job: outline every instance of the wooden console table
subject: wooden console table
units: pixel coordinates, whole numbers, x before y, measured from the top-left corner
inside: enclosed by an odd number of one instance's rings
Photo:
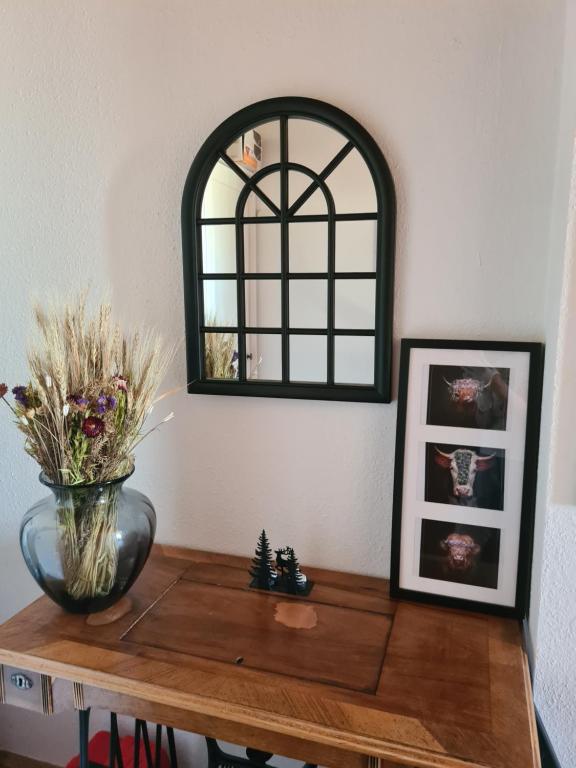
[[[520,625],[513,620],[390,601],[385,580],[309,568],[303,569],[316,584],[309,598],[248,590],[247,558],[168,547],[156,546],[143,574],[131,592],[132,608],[115,622],[99,626],[88,624],[85,616],[68,615],[43,596],[0,628],[0,700],[49,714],[65,708],[104,709],[335,768],[410,766],[421,768],[540,768],[530,684]],[[33,683],[31,689],[12,684],[20,673]]]

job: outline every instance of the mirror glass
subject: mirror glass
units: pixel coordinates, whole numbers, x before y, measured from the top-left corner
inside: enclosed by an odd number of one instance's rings
[[[289,120],[288,125],[289,157],[290,161],[304,165],[319,175],[348,141],[346,137],[336,130],[322,123],[306,119],[294,118]]]
[[[289,315],[291,328],[313,328],[324,329],[327,325],[327,281],[318,279],[295,279],[290,281],[289,288]]]
[[[305,382],[326,382],[327,374],[327,340],[326,336],[308,335],[290,335],[290,380]]]
[[[246,367],[247,379],[252,380],[278,381],[282,379],[282,337],[278,334],[250,334],[246,334],[246,352],[247,356]]]
[[[237,352],[238,346],[237,334],[221,332],[208,332],[204,334],[204,373],[206,378],[211,379],[226,379],[233,380],[238,378],[238,356]]]
[[[374,381],[374,337],[362,336],[335,336],[335,343],[334,371],[335,383],[346,384],[360,384],[369,385]]]
[[[226,150],[227,156],[245,173],[250,176],[259,170],[280,161],[280,125],[278,120],[273,120],[258,125],[254,128],[249,130],[229,145]]]
[[[321,272],[326,273],[328,269],[328,222],[298,222],[289,224],[289,272]]]
[[[261,195],[259,195],[252,191],[248,194],[242,215],[245,217],[274,217],[276,214],[268,201],[272,202],[269,197],[263,199]],[[263,189],[264,185],[260,184],[258,186],[262,193],[265,194]]]
[[[245,184],[231,168],[226,165],[223,161],[219,160],[214,167],[209,177],[203,197],[201,213],[202,218],[234,218],[239,194]]]
[[[390,182],[384,160],[380,168],[377,150],[356,126],[342,121],[341,113],[331,121],[325,105],[321,118],[301,107],[293,112],[251,112],[246,122],[230,120],[234,128],[223,142],[219,131],[208,153],[197,184],[208,178],[202,198],[196,197],[189,217],[194,228],[187,238],[199,275],[192,271],[196,294],[193,309],[204,307],[196,330],[201,339],[193,344],[195,378],[241,379],[239,389],[248,382],[282,382],[282,372],[288,371],[289,381],[323,383],[331,386],[363,385],[384,391],[380,355],[375,375],[375,350],[392,343],[384,319],[389,307],[376,307],[376,286],[390,274],[387,227],[394,225],[393,191],[388,202],[384,191]],[[347,399],[376,399],[374,391],[365,397],[351,390]],[[287,156],[281,157],[281,135],[288,138]],[[376,188],[381,192],[383,210],[378,211]],[[205,350],[202,370],[197,348]],[[247,357],[238,365],[239,346]],[[360,331],[372,331],[373,335],[355,335]],[[245,131],[232,141],[231,137],[239,130]],[[283,182],[287,182],[286,200],[283,193]],[[318,184],[318,176],[322,176],[324,190]],[[370,157],[374,164],[369,166],[364,157]]]
[[[374,183],[369,169],[358,150],[353,149],[342,162],[330,175],[326,180],[328,186],[334,198],[336,213],[375,213],[377,209],[377,201]]]
[[[245,298],[246,326],[250,328],[272,328],[281,327],[281,281],[277,279],[262,279],[258,280],[246,279],[245,284]]]
[[[336,226],[336,246],[335,250],[336,272],[376,272],[377,221],[373,220],[357,220],[355,221],[337,221]]]
[[[236,238],[235,225],[202,225],[202,265],[204,273],[236,273]]]
[[[280,172],[274,172],[265,176],[258,181],[258,187],[274,204],[278,208],[280,208]],[[266,215],[270,215],[270,207],[264,202],[258,200],[256,207],[256,214],[251,214],[245,209],[245,215],[258,215],[262,216]]]
[[[376,281],[372,279],[336,279],[335,284],[335,328],[340,329],[375,329],[375,291]]]
[[[262,272],[273,273],[281,273],[281,231],[280,224],[272,223],[261,223],[259,224],[247,224],[243,225],[244,235],[244,250],[245,272],[250,273],[258,273]]]
[[[222,327],[233,327],[237,326],[237,281],[234,279],[208,280],[203,280],[204,320],[205,326]]]
[[[303,193],[309,188],[313,181],[309,176],[300,172],[290,170],[288,174],[288,191],[289,207],[295,204]],[[327,215],[328,210],[324,194],[320,189],[316,188],[312,195],[298,208],[296,215],[300,216],[305,215]]]

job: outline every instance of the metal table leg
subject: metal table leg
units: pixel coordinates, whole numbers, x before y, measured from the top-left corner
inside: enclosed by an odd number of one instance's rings
[[[79,724],[79,750],[80,764],[79,768],[89,768],[88,746],[89,740],[89,725],[90,709],[83,709],[78,710]]]

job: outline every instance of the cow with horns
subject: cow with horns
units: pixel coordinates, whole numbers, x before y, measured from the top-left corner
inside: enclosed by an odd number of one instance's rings
[[[474,493],[474,489],[477,473],[486,471],[493,466],[495,453],[485,456],[481,456],[473,450],[468,448],[458,448],[450,453],[443,452],[436,445],[434,456],[435,461],[438,466],[450,470],[452,481],[452,493],[449,503],[467,506],[476,506],[477,501]]]
[[[500,371],[493,369],[486,369],[483,375],[474,374],[474,369],[461,369],[463,375],[458,377],[442,376],[438,382],[444,391],[443,399],[444,405],[444,411],[435,423],[445,424],[451,426],[458,426],[501,429],[505,427],[508,392],[507,380]]]
[[[465,405],[476,404],[479,397],[485,391],[489,389],[492,383],[493,375],[487,383],[483,384],[477,379],[471,378],[461,378],[450,381],[444,377],[444,381],[447,386],[449,395],[451,401],[458,404]]]
[[[444,572],[452,578],[456,574],[466,574],[476,568],[479,555],[482,549],[480,545],[471,535],[453,532],[444,539],[440,545],[442,550],[445,554],[443,565]]]

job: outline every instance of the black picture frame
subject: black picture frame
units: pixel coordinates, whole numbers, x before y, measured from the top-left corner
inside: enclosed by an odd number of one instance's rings
[[[405,338],[401,342],[400,367],[394,481],[390,590],[393,598],[468,610],[521,619],[526,616],[529,603],[537,477],[544,356],[544,345],[536,342],[442,340]],[[426,589],[407,588],[401,577],[402,558],[407,556],[413,578],[417,559],[419,565],[417,577],[428,576],[424,562],[426,557],[425,524],[431,522],[422,517],[416,517],[414,511],[405,508],[405,468],[407,460],[406,450],[415,451],[414,437],[407,438],[407,412],[411,404],[408,391],[411,373],[411,358],[415,350],[440,351],[439,360],[444,349],[475,353],[525,353],[528,357],[527,391],[523,394],[526,399],[524,444],[517,547],[517,565],[513,603],[503,605],[475,599],[467,599],[445,593],[450,589],[453,577],[435,576],[443,586],[442,595]],[[420,532],[420,548],[413,541],[413,554],[402,552],[402,529],[407,515],[412,517],[411,530]],[[500,427],[478,430],[487,445],[495,442],[494,434]],[[432,436],[437,425],[431,425],[422,414],[424,407],[420,402],[420,423]],[[431,376],[425,382],[426,370],[422,364],[422,371],[414,374],[421,377],[427,398],[429,397]],[[447,517],[464,514],[467,507],[458,507],[458,513],[447,506]],[[443,514],[436,505],[430,517],[436,520]],[[450,423],[450,434],[457,436],[460,428]],[[470,435],[472,430],[462,426],[462,434]],[[497,568],[504,567],[505,563],[499,560],[496,564]],[[473,391],[476,384],[464,384]],[[436,364],[429,363],[428,371]],[[461,525],[458,530],[466,529],[466,525]],[[475,514],[483,511],[476,507]],[[428,403],[426,414],[431,410]],[[448,388],[452,382],[447,381]]]
[[[393,178],[382,152],[370,134],[352,117],[336,107],[315,99],[299,97],[282,97],[264,100],[240,110],[224,121],[207,139],[194,159],[185,183],[181,209],[184,284],[188,393],[374,402],[391,402],[393,292],[396,203]],[[202,200],[209,176],[219,158],[225,160],[225,148],[252,128],[271,120],[279,120],[281,160],[277,169],[281,175],[281,207],[274,213],[281,226],[282,268],[278,276],[282,282],[282,381],[247,380],[245,373],[245,345],[246,329],[242,289],[244,279],[241,229],[243,220],[238,207],[235,219],[236,235],[238,298],[238,326],[222,330],[237,334],[239,370],[237,380],[205,378],[203,340],[206,329],[203,322],[201,225],[207,222],[201,218]],[[347,139],[347,147],[358,150],[368,167],[375,185],[377,213],[339,214],[329,208],[326,216],[307,216],[307,220],[328,220],[329,229],[328,246],[328,321],[325,330],[291,329],[287,321],[289,309],[288,282],[294,276],[289,273],[287,228],[291,214],[287,204],[288,144],[288,122],[289,118],[302,118],[320,122],[341,132]],[[375,326],[373,330],[336,329],[334,307],[335,257],[335,225],[338,220],[359,220],[371,218],[377,221],[375,288],[376,299]],[[338,336],[374,336],[374,385],[339,384],[334,381],[334,338]],[[289,378],[289,336],[295,334],[318,334],[327,336],[327,382],[294,383]],[[325,187],[323,177],[340,162],[338,155],[315,179],[318,187]],[[274,329],[248,329],[252,333],[271,333]],[[309,169],[299,166],[298,170],[314,177]],[[352,278],[361,274],[347,273]]]

